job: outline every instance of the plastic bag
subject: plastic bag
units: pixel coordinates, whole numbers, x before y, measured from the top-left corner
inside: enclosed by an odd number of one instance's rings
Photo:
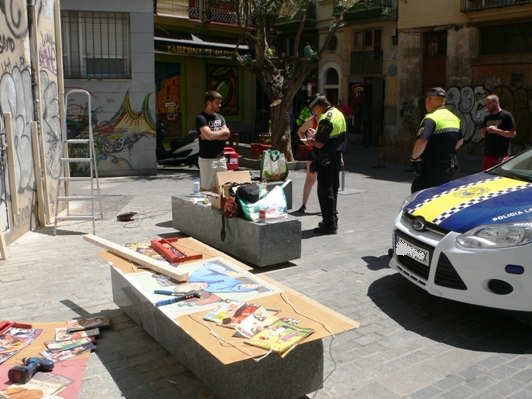
[[[280,151],[268,149],[263,152],[261,159],[261,180],[270,181],[278,181],[286,179],[288,175],[288,167],[285,156]]]
[[[253,201],[247,200],[244,197],[237,195],[236,198],[240,206],[240,208],[245,218],[252,221],[253,217],[251,211],[257,202],[264,198],[269,194],[268,190],[264,186],[264,184],[260,184],[256,186],[259,188],[259,192],[258,199]],[[258,209],[256,213],[257,213],[256,217],[258,218]]]
[[[287,201],[283,189],[279,186],[275,186],[274,188],[258,201],[254,203],[244,203],[240,201],[240,205],[245,217],[249,220],[256,222],[260,220],[259,215],[260,210],[265,210],[265,219],[268,220],[283,218],[287,218]]]

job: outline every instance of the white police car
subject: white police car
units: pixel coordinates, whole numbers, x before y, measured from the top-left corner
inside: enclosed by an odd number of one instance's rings
[[[394,252],[389,265],[409,280],[431,294],[462,302],[496,308],[525,311],[532,311],[532,148],[489,170],[452,181],[443,185],[414,193],[406,199],[396,220],[393,239]]]

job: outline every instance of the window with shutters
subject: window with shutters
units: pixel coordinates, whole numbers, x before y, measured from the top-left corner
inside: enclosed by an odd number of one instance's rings
[[[82,78],[91,79],[127,79],[131,77],[130,54],[130,26],[128,13],[93,12],[77,11],[61,11],[64,76],[68,79]]]

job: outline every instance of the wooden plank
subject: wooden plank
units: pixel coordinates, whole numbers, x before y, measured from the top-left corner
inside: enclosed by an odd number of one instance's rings
[[[84,234],[84,239],[109,251],[117,255],[133,261],[138,264],[165,275],[169,276],[179,282],[183,282],[187,281],[189,277],[188,273],[179,273],[175,266],[166,265],[121,245],[116,244],[108,240],[96,236],[92,234]]]
[[[20,211],[19,206],[18,198],[17,181],[17,177],[15,163],[15,152],[14,135],[12,123],[12,117],[11,113],[7,112],[4,115],[6,136],[7,150],[7,168],[9,180],[10,193],[11,207],[13,215],[18,215]]]
[[[37,122],[33,121],[31,123],[32,145],[33,150],[34,172],[36,182],[37,200],[37,208],[39,224],[42,226],[45,226],[47,222],[45,212],[45,203],[47,200],[45,197],[43,186],[43,177],[42,175],[43,171],[41,167],[41,159],[38,142],[38,129]]]
[[[0,231],[0,249],[1,255],[4,260],[8,259],[9,254],[8,253],[5,239],[4,232]]]

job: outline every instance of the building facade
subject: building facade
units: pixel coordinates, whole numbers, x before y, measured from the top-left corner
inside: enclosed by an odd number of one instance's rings
[[[61,124],[63,112],[62,101],[63,84],[57,47],[60,42],[59,1],[41,0],[30,2],[23,0],[14,0],[3,3],[0,9],[0,24],[1,36],[0,57],[1,72],[0,80],[0,234],[4,235],[6,243],[10,243],[36,225],[50,223],[54,210],[57,187],[57,179],[60,173]]]
[[[479,135],[479,126],[485,115],[484,98],[492,92],[501,98],[501,106],[514,114],[517,127],[517,136],[512,144],[514,153],[532,145],[531,125],[532,99],[532,45],[530,39],[532,27],[532,0],[451,0],[444,2],[420,0],[399,1],[398,35],[399,93],[397,116],[397,130],[391,139],[403,152],[407,150],[414,139],[419,121],[424,112],[423,105],[424,91],[431,86],[441,86],[446,88],[448,93],[448,103],[463,119],[466,146],[463,150],[473,154],[482,154],[483,142]]]
[[[335,105],[341,100],[350,107],[351,116],[348,121],[350,128],[350,141],[376,145],[381,143],[387,131],[396,131],[397,76],[398,66],[396,55],[397,2],[393,0],[371,0],[358,3],[345,13],[343,27],[338,30],[320,59],[318,75],[319,90],[328,96]],[[330,17],[340,12],[334,0],[317,2],[320,39],[321,43],[328,34]]]
[[[66,107],[69,138],[81,136],[87,133],[88,112],[91,112],[99,176],[148,175],[156,173],[155,102],[155,78],[153,34],[153,8],[152,3],[140,0],[116,1],[112,2],[100,0],[85,2],[74,0],[63,0],[61,4],[62,38],[62,50],[66,93],[70,89],[84,89],[90,92],[92,109],[88,109],[87,99],[82,96],[72,95]]]
[[[204,109],[203,94],[208,90],[217,90],[223,97],[221,112],[231,130],[241,135],[241,140],[252,140],[248,136],[256,131],[256,110],[264,107],[257,95],[257,86],[255,76],[237,63],[233,58],[233,53],[240,34],[236,27],[237,20],[233,1],[173,0],[154,0],[156,107],[156,118],[166,124],[166,142],[181,138],[195,128],[195,116]],[[241,45],[239,52],[248,52],[247,46]]]

